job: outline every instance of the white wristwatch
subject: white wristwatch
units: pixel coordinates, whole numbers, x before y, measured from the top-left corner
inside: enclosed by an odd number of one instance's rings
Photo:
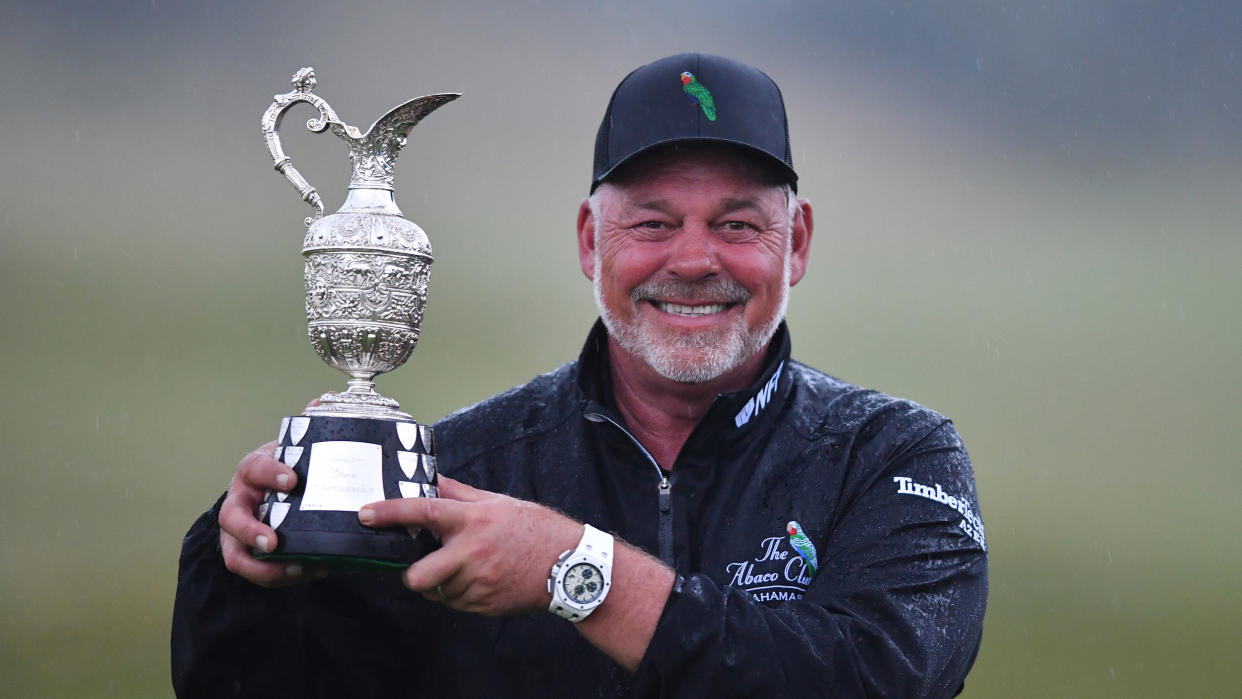
[[[548,591],[553,597],[549,608],[550,612],[576,623],[581,621],[604,602],[611,585],[611,571],[614,543],[612,536],[587,524],[577,548],[565,551],[552,566],[548,581]]]

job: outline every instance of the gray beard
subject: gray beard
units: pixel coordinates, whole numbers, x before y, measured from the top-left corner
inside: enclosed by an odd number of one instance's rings
[[[663,378],[680,383],[700,383],[713,380],[740,366],[766,347],[785,316],[788,300],[791,257],[787,250],[784,264],[780,302],[771,318],[752,333],[741,323],[718,330],[683,335],[667,339],[655,329],[638,320],[625,325],[605,306],[600,279],[600,254],[596,248],[596,271],[593,288],[597,308],[610,335],[625,351],[640,358]],[[674,296],[688,300],[716,300],[727,299],[732,302],[745,302],[751,295],[739,284],[731,280],[714,280],[692,284],[677,282],[647,282],[635,288],[631,294],[631,302],[636,304],[646,299]]]

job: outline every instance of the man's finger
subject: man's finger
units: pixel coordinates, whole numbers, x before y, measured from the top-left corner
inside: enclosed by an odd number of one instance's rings
[[[238,482],[259,490],[268,489],[278,490],[286,492],[292,489],[297,483],[297,476],[293,469],[274,458],[276,442],[269,443],[253,451],[241,460],[238,467],[237,476],[234,480],[235,486]]]
[[[309,568],[298,563],[263,561],[255,559],[245,545],[227,533],[221,531],[221,552],[227,569],[255,584],[265,587],[280,587],[324,576],[327,571]]]
[[[288,491],[297,483],[297,477],[295,471],[270,456],[276,444],[272,442],[248,454],[241,462],[228,494],[221,506],[219,520],[222,530],[246,545],[268,552],[275,546],[275,533],[256,519],[255,511],[264,499],[266,489]]]
[[[439,598],[439,592],[444,591],[444,596],[451,599],[453,595],[449,594],[452,579],[459,574],[464,564],[457,552],[448,548],[440,548],[426,555],[408,568],[403,575],[403,583],[413,591],[436,593]]]
[[[476,502],[494,496],[489,491],[481,490],[447,477],[442,474],[438,478],[438,486],[440,497],[465,502]]]
[[[220,507],[219,522],[222,533],[265,553],[270,552],[275,548],[277,541],[275,532],[256,518],[254,510],[258,503],[254,498],[238,495],[230,495]]]
[[[465,521],[467,504],[453,500],[441,498],[399,498],[373,502],[361,508],[358,514],[359,521],[366,526],[376,527],[399,526],[417,526],[429,529],[441,535],[452,532],[464,525]]]

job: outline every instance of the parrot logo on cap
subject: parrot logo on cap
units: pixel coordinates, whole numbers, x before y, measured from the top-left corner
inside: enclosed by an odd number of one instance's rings
[[[683,90],[692,102],[700,106],[707,118],[711,121],[716,121],[716,109],[713,97],[709,89],[697,81],[696,77],[691,73],[687,71],[680,74],[680,78],[683,84]]]
[[[803,558],[812,577],[817,573],[817,554],[813,543],[804,533],[798,522],[790,521],[787,525],[787,531],[791,545],[799,555]]]

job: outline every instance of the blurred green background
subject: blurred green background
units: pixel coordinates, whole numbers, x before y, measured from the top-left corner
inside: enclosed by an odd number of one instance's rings
[[[573,358],[595,313],[577,265],[573,235],[576,206],[587,189],[594,133],[612,87],[636,65],[685,49],[724,53],[764,68],[785,90],[801,190],[817,206],[811,272],[793,293],[789,312],[796,356],[843,379],[912,398],[952,416],[970,446],[989,535],[992,581],[984,644],[965,696],[1097,697],[1236,696],[1242,679],[1242,552],[1236,490],[1242,342],[1242,165],[1242,11],[1233,3],[1055,3],[655,2],[637,1],[294,4],[144,0],[140,2],[9,2],[0,7],[0,507],[0,671],[6,696],[169,696],[168,633],[181,535],[220,492],[245,451],[272,438],[280,418],[342,382],[304,340],[300,246],[307,209],[272,167],[258,131],[259,116],[297,67],[315,65],[321,93],[347,121],[364,127],[399,100],[442,90],[466,95],[420,124],[397,166],[398,204],[430,234],[437,255],[422,342],[409,363],[379,385],[425,422]],[[284,145],[333,211],[343,198],[349,172],[342,143],[300,128],[313,112],[303,105],[285,121]]]

